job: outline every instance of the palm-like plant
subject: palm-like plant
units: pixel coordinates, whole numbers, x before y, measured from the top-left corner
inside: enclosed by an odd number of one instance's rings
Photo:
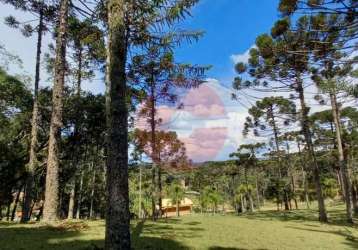
[[[184,191],[182,187],[179,183],[175,182],[171,184],[168,189],[168,194],[171,200],[172,204],[176,204],[176,216],[179,217],[180,215],[179,207],[182,199],[184,198]]]

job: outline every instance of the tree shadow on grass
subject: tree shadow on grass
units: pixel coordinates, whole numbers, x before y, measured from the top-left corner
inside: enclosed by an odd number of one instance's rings
[[[99,250],[104,248],[104,239],[96,239],[86,238],[86,230],[75,230],[59,229],[58,227],[42,226],[38,224],[32,225],[6,224],[2,224],[0,227],[0,250],[30,250],[34,249],[47,250]],[[137,223],[132,229],[132,249],[148,249],[163,250],[167,249],[180,250],[188,250],[189,248],[171,238],[174,229],[179,235],[193,234],[192,231],[184,232],[185,230],[168,228],[160,224],[152,224],[146,225],[143,221]],[[152,235],[141,235],[144,229],[147,234],[149,229]],[[91,233],[93,236],[93,229]]]
[[[286,228],[289,228],[297,230],[302,230],[312,232],[317,232],[321,233],[332,234],[340,236],[345,238],[345,240],[344,244],[348,246],[353,249],[358,249],[358,237],[354,236],[352,232],[346,228],[344,228],[341,230],[319,230],[315,228],[304,228],[296,226],[286,226]]]
[[[48,226],[32,225],[24,225],[22,226],[13,224],[9,225],[1,225],[0,230],[0,249],[5,250],[11,250],[46,249],[56,250],[73,249],[85,249],[89,248],[94,244],[99,243],[94,240],[79,240],[75,239],[82,233],[80,231],[68,230],[61,230],[55,227]]]
[[[174,240],[166,238],[170,235],[172,229],[170,226],[162,225],[158,225],[157,223],[146,225],[144,220],[138,222],[136,226],[132,230],[132,245],[133,249],[153,249],[163,250],[161,249],[185,250],[189,249],[189,248]],[[147,233],[153,234],[157,236],[157,237],[142,236],[143,230]]]
[[[168,218],[162,218],[158,220],[157,221],[157,222],[169,224],[179,224],[181,223],[181,219],[179,218],[172,217]]]
[[[188,250],[192,249],[184,245],[179,242],[173,240],[160,238],[152,237],[140,237],[139,240],[134,242],[133,245],[133,249],[137,249],[140,250],[144,249],[159,250]]]
[[[191,238],[200,237],[199,232],[205,230],[198,227],[194,227],[194,225],[190,227],[174,227],[173,223],[174,224],[180,224],[180,220],[164,220],[164,219],[156,222],[144,221],[139,221],[136,226],[132,230],[132,240],[134,249],[171,249],[175,250],[177,249],[184,250],[191,249],[186,246],[175,240],[177,238]],[[146,235],[141,235],[144,231]]]
[[[202,222],[193,221],[191,222],[182,223],[185,225],[193,226],[202,224],[200,223]]]
[[[303,221],[318,222],[318,212],[313,210],[301,209],[303,210],[280,211],[273,210],[265,211],[261,211],[253,213],[240,215],[240,217],[249,219],[269,221],[271,220],[284,221]],[[332,225],[352,227],[358,228],[355,226],[347,223],[345,216],[344,211],[340,210],[329,210],[329,220],[328,224]]]
[[[210,247],[209,250],[250,250],[246,248],[240,248],[226,247],[222,247],[212,246],[214,247]],[[257,249],[249,249],[252,250],[268,250],[263,248],[259,248]]]

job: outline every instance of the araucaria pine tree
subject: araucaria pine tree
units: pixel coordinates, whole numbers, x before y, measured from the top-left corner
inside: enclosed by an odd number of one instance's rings
[[[55,6],[51,5],[43,0],[33,0],[29,1],[15,0],[2,0],[2,2],[13,5],[15,8],[23,11],[32,13],[38,16],[37,22],[34,26],[27,22],[21,22],[12,16],[6,17],[5,21],[8,26],[15,28],[19,28],[24,36],[27,37],[31,36],[35,33],[37,36],[35,66],[34,88],[33,101],[33,107],[31,123],[31,135],[29,153],[29,161],[27,165],[27,173],[26,182],[24,190],[24,198],[22,215],[21,220],[23,222],[29,221],[31,216],[31,208],[33,200],[34,174],[38,166],[37,155],[38,146],[39,114],[39,101],[38,101],[40,77],[41,59],[42,41],[44,33],[48,31],[48,27],[52,24],[55,13]]]
[[[58,31],[56,43],[56,55],[54,69],[54,81],[52,103],[52,110],[48,150],[47,169],[46,178],[45,199],[43,211],[43,220],[49,222],[54,221],[58,219],[59,191],[59,170],[60,166],[59,157],[59,145],[61,137],[62,118],[63,100],[63,93],[66,68],[66,57],[67,35],[69,4],[70,4],[68,0],[60,0],[60,7],[58,15]]]

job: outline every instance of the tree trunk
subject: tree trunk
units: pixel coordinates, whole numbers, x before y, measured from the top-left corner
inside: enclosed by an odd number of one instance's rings
[[[157,178],[158,184],[158,199],[159,213],[160,218],[162,215],[162,185],[161,181],[162,183],[161,176],[162,176],[161,172],[161,168],[158,164],[158,174],[157,176],[158,180]]]
[[[7,205],[6,217],[6,221],[9,221],[10,219],[10,215],[11,205],[11,201],[9,201]]]
[[[284,202],[285,210],[289,210],[291,209],[291,205],[289,204],[289,200],[287,190],[284,190]]]
[[[2,221],[3,217],[3,205],[1,199],[0,201],[0,221]]]
[[[352,186],[352,194],[353,210],[355,215],[358,215],[358,201],[357,197],[358,193],[357,186],[353,184],[355,183],[353,181]]]
[[[242,214],[243,212],[244,214],[246,210],[244,202],[243,195],[240,195],[241,207]]]
[[[301,108],[301,123],[302,131],[304,135],[309,155],[309,160],[312,165],[312,170],[315,184],[316,188],[316,192],[318,204],[319,214],[319,221],[323,222],[327,222],[328,220],[325,207],[323,194],[322,193],[321,181],[320,176],[320,170],[317,161],[313,145],[308,116],[308,109],[305,102],[304,91],[301,79],[297,79],[297,91],[299,95],[300,102]]]
[[[310,208],[310,204],[308,190],[307,174],[305,170],[306,166],[305,164],[305,160],[303,158],[300,145],[299,139],[297,139],[298,152],[300,161],[301,161],[301,167],[303,183],[304,192],[304,196],[306,204],[306,208],[308,209]]]
[[[35,199],[31,206],[30,213],[30,218],[31,218],[33,211],[33,209],[36,203],[36,201]]]
[[[11,215],[11,221],[14,221],[16,215],[17,207],[20,199],[21,189],[22,191],[22,186],[21,186],[18,191],[16,195],[16,197],[14,203],[14,204]]]
[[[270,111],[271,115],[271,119],[273,130],[274,136],[274,140],[276,148],[277,155],[278,157],[279,175],[279,179],[283,178],[282,177],[281,169],[282,167],[282,162],[280,153],[279,144],[278,134],[279,132],[276,123],[273,111],[273,107],[271,105],[271,109]]]
[[[81,91],[82,71],[82,49],[81,45],[77,45],[78,49],[77,54],[77,59],[78,63],[77,68],[77,75],[76,98],[76,106],[79,111],[81,107],[79,104],[81,95]],[[80,140],[79,135],[79,120],[77,116],[74,122],[74,134],[73,132],[74,138],[74,149],[72,153],[72,165],[75,166],[78,164],[79,160],[79,145]],[[76,184],[76,173],[77,167],[73,174],[75,174],[73,177],[71,181],[71,187],[69,203],[68,214],[67,219],[73,219],[74,217],[75,196]],[[78,220],[77,216],[79,216],[79,209],[77,209],[76,213],[76,217]]]
[[[29,161],[27,167],[27,171],[26,184],[24,192],[24,201],[21,222],[26,222],[30,220],[30,214],[31,204],[33,199],[32,195],[34,182],[34,173],[36,168],[37,160],[36,154],[38,141],[38,122],[39,112],[38,93],[40,77],[40,72],[41,50],[42,46],[43,24],[43,9],[41,6],[39,14],[39,22],[37,34],[38,35],[37,40],[36,61],[35,74],[33,108],[31,124],[31,136],[29,157]]]
[[[337,169],[336,172],[337,177],[337,181],[339,185],[342,197],[342,199],[345,203],[345,192],[343,183],[342,178],[341,172],[340,169]]]
[[[293,168],[291,164],[290,153],[290,148],[288,142],[286,142],[287,154],[288,165],[289,167],[288,173],[289,173],[291,178],[291,182],[293,197],[295,205],[295,208],[298,209],[298,205],[296,196],[295,181],[294,176],[292,172],[293,172]],[[291,198],[290,201],[290,207],[292,210],[291,203]]]
[[[250,210],[250,212],[253,212],[254,210],[254,204],[251,192],[249,192],[248,195]]]
[[[70,196],[69,201],[68,216],[67,219],[73,219],[74,217],[74,212],[75,196],[75,180],[73,180],[71,186]]]
[[[45,199],[43,217],[44,221],[49,222],[58,220],[59,187],[59,145],[61,138],[61,134],[60,130],[62,125],[63,97],[64,80],[66,69],[66,61],[67,30],[68,16],[69,0],[61,0],[60,4],[59,23],[56,45],[56,54],[54,74],[54,82],[52,102],[52,113],[50,126],[49,145],[47,164]]]
[[[83,181],[84,175],[83,170],[81,170],[80,175],[80,184],[78,192],[77,206],[76,215],[76,219],[79,220],[80,218],[81,207],[82,197],[83,185]]]
[[[152,192],[151,196],[152,208],[152,220],[155,221],[156,219],[156,183],[156,178],[155,180],[156,174],[156,169],[155,164],[156,163],[152,162]]]
[[[159,212],[161,208],[159,203],[161,203],[160,193],[161,191],[159,186],[161,185],[160,167],[159,166],[157,151],[156,146],[156,125],[155,116],[156,110],[155,101],[156,103],[155,96],[155,82],[154,75],[152,72],[151,78],[149,83],[150,85],[150,117],[151,139],[151,148],[152,154],[151,156],[153,164],[152,177],[152,183],[153,187],[152,196],[152,220],[156,220],[157,216],[156,205],[156,200],[158,197]],[[156,182],[155,177],[157,173],[158,176],[157,183]]]
[[[127,46],[125,20],[125,0],[110,0],[107,2],[108,20],[108,37],[107,60],[107,79],[106,102],[107,143],[106,152],[107,179],[106,183],[107,195],[106,227],[105,234],[105,250],[124,250],[131,249],[130,232],[130,219],[129,204],[128,181],[128,116],[126,90],[126,74],[125,70],[127,57]]]
[[[142,168],[143,167],[139,166],[139,196],[138,211],[138,215],[139,219],[142,219],[143,218],[142,213]]]
[[[81,91],[82,79],[82,54],[83,49],[81,45],[78,46],[77,59],[78,63],[77,82],[77,94],[76,92],[78,99],[81,95]]]
[[[261,205],[259,188],[258,177],[257,171],[255,168],[256,176],[256,189],[257,203],[257,207],[259,211],[260,209],[260,205]]]
[[[341,171],[342,175],[343,184],[345,193],[346,213],[348,223],[353,223],[352,199],[351,184],[347,162],[345,159],[343,149],[343,145],[341,135],[341,134],[340,111],[337,102],[336,94],[334,93],[335,89],[330,93],[330,97],[332,109],[332,113],[334,121],[336,133],[337,146],[338,150],[339,160],[339,167]]]
[[[278,193],[276,196],[276,201],[277,211],[280,211],[280,201]]]
[[[63,201],[64,194],[64,190],[62,188],[59,192],[59,200],[58,209],[59,207],[58,212],[58,218],[61,219],[65,217],[65,216],[62,209],[61,210]]]
[[[41,217],[43,214],[43,204],[40,209],[39,213],[36,218],[36,221],[40,221]]]
[[[246,193],[249,203],[249,208],[250,212],[253,212],[254,210],[253,200],[252,197],[251,190],[249,190],[249,186],[247,174],[247,169],[248,168],[244,167],[244,172],[245,182],[246,186],[247,194]]]
[[[279,174],[277,182],[278,180],[278,187],[280,186],[279,183],[281,181],[282,177],[282,162],[280,150],[279,145],[279,141],[278,136],[279,132],[277,127],[273,110],[272,105],[270,110],[271,116],[271,120],[273,129],[275,146],[276,146],[276,151],[278,159],[278,166]],[[284,195],[283,199],[285,207],[285,210],[288,210],[288,202],[287,198],[286,191],[284,191]],[[277,199],[279,199],[279,189],[278,191],[278,195]]]
[[[246,193],[243,197],[244,204],[245,210],[246,212],[248,210],[248,206]]]
[[[76,182],[76,170],[81,167],[77,167],[79,160],[80,151],[79,149],[80,145],[79,128],[79,117],[76,117],[74,124],[74,133],[73,131],[74,139],[74,147],[72,157],[72,165],[76,167],[74,171],[74,175],[72,179],[69,203],[68,215],[67,219],[73,219],[74,217],[75,198]],[[81,110],[80,104],[81,92],[82,70],[82,46],[79,44],[77,44],[77,53],[76,55],[78,63],[77,68],[77,72],[76,95],[76,106],[77,110]],[[79,206],[77,206],[76,219],[79,219]]]
[[[293,199],[295,204],[295,209],[298,209],[298,204],[296,196],[296,194],[295,181],[294,176],[291,172],[291,181],[292,187],[293,197],[294,195]]]
[[[179,217],[180,216],[179,207],[179,201],[177,201],[176,204],[176,216]]]
[[[92,183],[91,189],[90,204],[90,208],[89,217],[92,218],[93,218],[93,213],[94,199],[95,189],[96,175],[96,171],[93,167],[92,172],[93,170]]]

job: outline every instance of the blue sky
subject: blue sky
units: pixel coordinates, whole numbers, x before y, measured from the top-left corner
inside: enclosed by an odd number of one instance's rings
[[[193,17],[186,20],[182,25],[190,29],[205,30],[205,36],[199,42],[184,46],[177,51],[177,55],[179,60],[187,61],[198,64],[211,64],[213,67],[208,74],[208,77],[218,79],[221,83],[230,84],[233,76],[233,64],[230,56],[236,54],[242,54],[253,45],[257,36],[270,30],[275,21],[279,18],[279,14],[277,10],[278,0],[202,0],[193,10]]]
[[[211,65],[214,67],[208,72],[208,77],[218,79],[221,83],[230,84],[233,76],[233,64],[230,58],[231,55],[244,53],[255,42],[255,38],[260,34],[269,31],[271,26],[279,17],[279,13],[277,12],[278,0],[202,0],[192,9],[192,17],[188,18],[179,25],[185,29],[196,30],[204,30],[205,34],[203,38],[198,41],[191,44],[183,44],[176,52],[177,59],[182,62],[190,62],[194,64]],[[4,44],[6,48],[20,56],[24,60],[25,69],[28,73],[32,74],[34,66],[33,60],[35,51],[35,37],[29,38],[24,38],[18,31],[10,29],[3,24],[4,17],[10,14],[13,14],[23,21],[34,19],[31,15],[21,12],[14,12],[13,8],[7,5],[0,4],[0,31],[2,35],[0,39],[0,43]],[[88,87],[94,91],[98,91],[97,87],[92,85]],[[48,36],[44,42],[46,47],[50,40]]]
[[[167,129],[176,131],[187,147],[189,157],[195,161],[222,160],[228,159],[228,155],[237,149],[240,144],[263,139],[261,138],[243,138],[242,133],[243,124],[247,115],[247,106],[242,106],[238,102],[231,100],[231,83],[234,76],[234,61],[247,61],[247,51],[254,43],[257,36],[268,31],[279,17],[277,10],[278,0],[201,0],[192,12],[192,17],[188,18],[177,27],[192,30],[205,30],[205,36],[197,42],[190,44],[184,44],[176,50],[176,61],[202,65],[212,65],[212,69],[207,73],[208,81],[202,88],[190,91],[185,95],[181,101],[188,104],[187,108],[180,110],[166,106],[160,107],[163,115],[166,115]],[[24,69],[28,74],[33,75],[35,66],[34,62],[36,38],[25,38],[17,31],[7,27],[0,21],[0,39],[0,43],[10,51],[20,56],[24,63]],[[23,21],[31,20],[34,16],[21,12],[16,12],[11,7],[0,4],[0,20],[6,16],[10,14],[17,16]],[[83,84],[84,89],[96,93],[103,92],[105,88],[104,82],[99,77],[94,81]],[[42,70],[42,80],[40,84],[42,87],[52,85],[52,82],[46,81],[46,76]],[[44,52],[51,40],[48,34],[44,40]],[[12,72],[18,72],[17,68],[12,68]]]

